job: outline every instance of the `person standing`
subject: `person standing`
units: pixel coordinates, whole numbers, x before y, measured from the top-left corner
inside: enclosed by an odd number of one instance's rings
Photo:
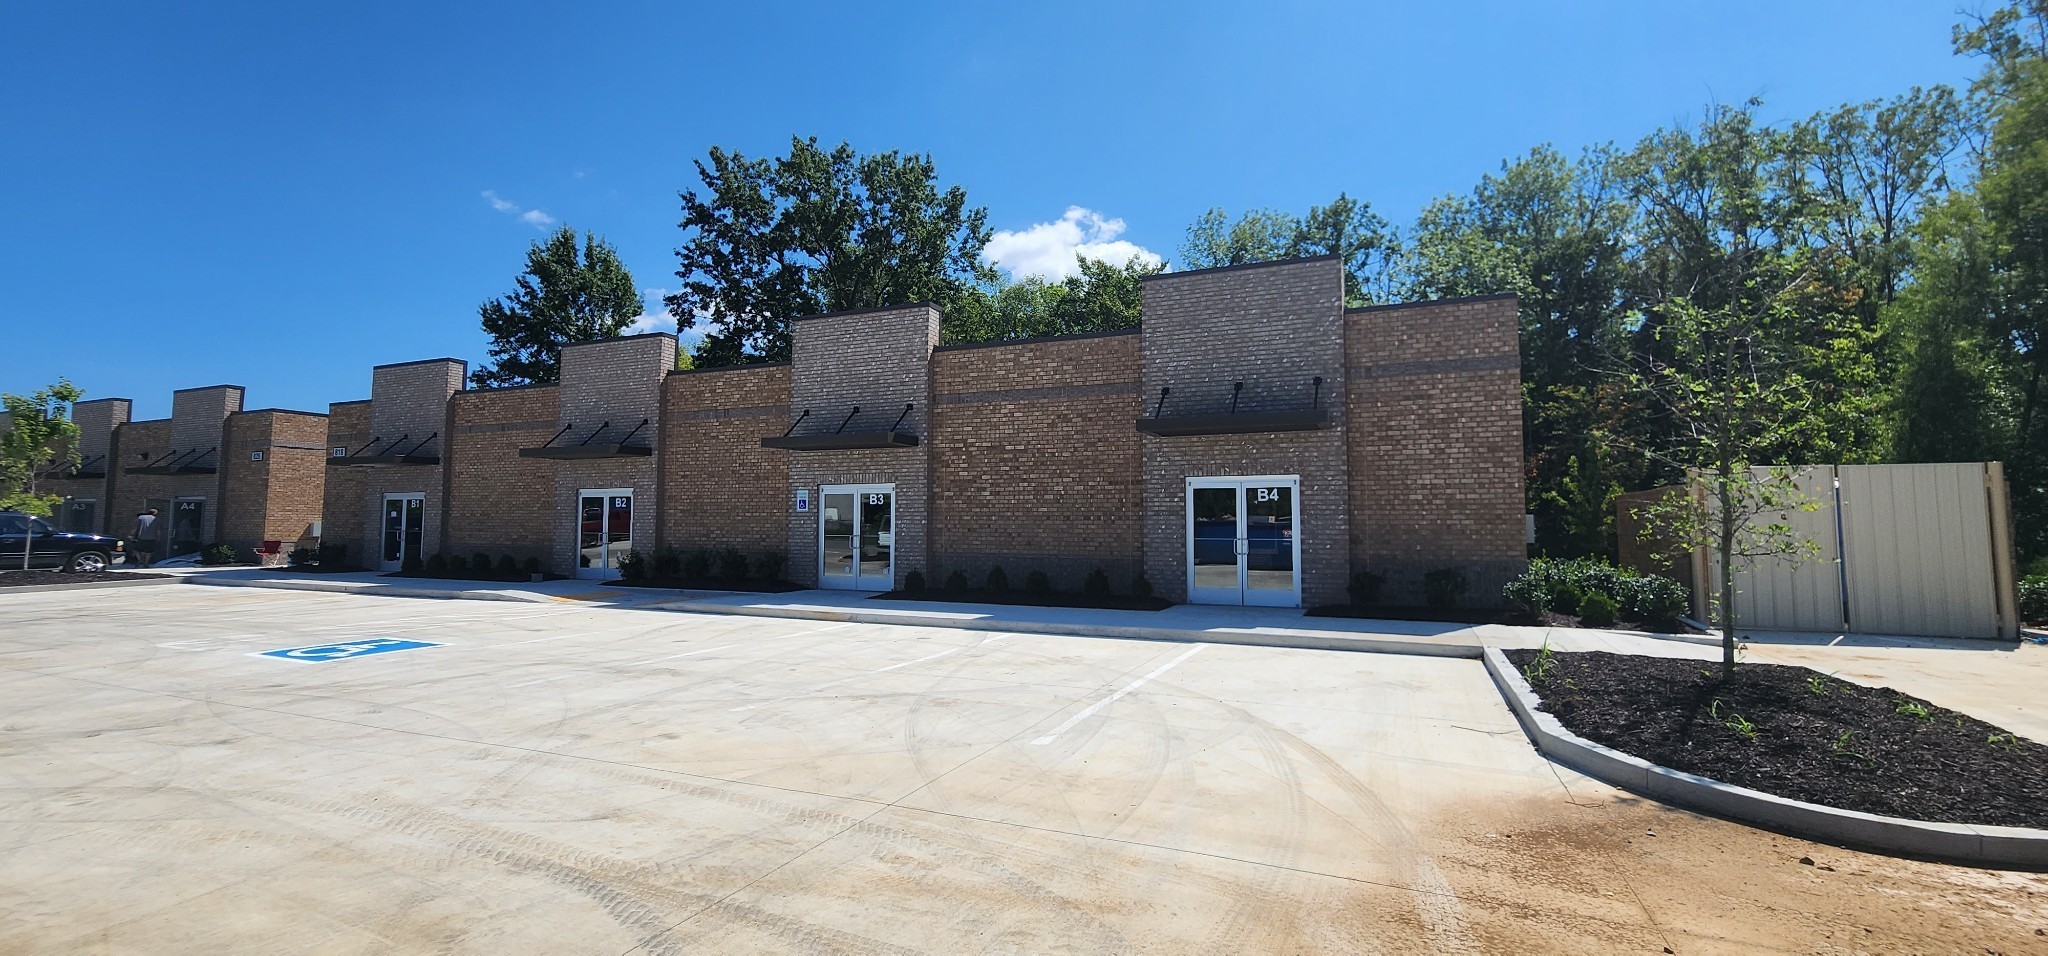
[[[156,547],[158,512],[153,508],[148,508],[136,516],[132,530],[127,540],[125,552],[129,564],[140,567],[148,567],[151,563]]]

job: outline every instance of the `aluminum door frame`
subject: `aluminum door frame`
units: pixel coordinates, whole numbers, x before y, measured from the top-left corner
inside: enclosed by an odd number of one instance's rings
[[[896,513],[898,505],[894,482],[838,485],[821,485],[818,495],[816,539],[818,582],[821,589],[873,591],[894,590]],[[886,575],[887,585],[880,588],[864,585],[860,571],[860,541],[862,526],[861,519],[865,504],[860,495],[878,492],[890,495],[891,523],[890,565]],[[827,575],[825,571],[825,499],[832,494],[849,494],[853,496],[855,509],[852,517],[853,575]]]
[[[632,500],[632,513],[627,530],[630,539],[632,532],[631,523],[640,518],[637,497],[633,488],[578,489],[571,545],[574,578],[585,580],[612,580],[620,576],[616,567],[604,568],[603,555],[609,554],[611,547],[610,507],[609,498],[624,497]],[[607,501],[601,510],[600,529],[600,558],[597,567],[582,567],[582,525],[581,502],[585,497],[599,497]]]
[[[1247,606],[1247,598],[1253,590],[1276,596],[1287,595],[1288,604],[1261,603],[1250,606],[1300,607],[1302,585],[1301,546],[1303,535],[1300,475],[1265,475],[1261,476],[1206,476],[1186,478],[1184,488],[1184,572],[1189,603]],[[1268,487],[1287,486],[1292,492],[1295,528],[1291,538],[1293,585],[1291,591],[1252,589],[1247,586],[1248,556],[1248,518],[1245,492],[1248,487]],[[1215,600],[1223,595],[1206,593],[1224,589],[1202,589],[1211,600],[1200,601],[1196,599],[1194,552],[1194,491],[1198,488],[1233,488],[1237,499],[1237,532],[1232,546],[1237,558],[1237,597],[1235,601]]]
[[[393,500],[404,501],[418,498],[421,502],[420,516],[422,523],[420,529],[422,546],[424,550],[425,510],[426,505],[424,492],[411,492],[407,493],[384,493],[380,502],[377,547],[380,558],[380,571],[402,570],[406,554],[405,549],[405,536],[404,513],[401,508],[400,541],[401,556],[397,562],[387,562],[382,559],[385,530],[383,523],[386,509]],[[424,561],[424,555],[418,556]]]

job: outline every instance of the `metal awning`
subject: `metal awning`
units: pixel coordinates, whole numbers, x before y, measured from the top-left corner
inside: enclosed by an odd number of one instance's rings
[[[1135,419],[1135,429],[1142,433],[1166,437],[1268,433],[1327,429],[1333,425],[1328,412],[1320,406],[1321,375],[1312,378],[1312,391],[1308,408],[1283,410],[1238,411],[1238,401],[1245,384],[1242,380],[1233,384],[1229,409],[1220,412],[1167,416],[1163,414],[1167,397],[1171,394],[1171,387],[1162,387],[1152,417]]]
[[[905,403],[901,412],[889,427],[877,429],[863,429],[849,432],[845,429],[861,411],[860,406],[853,406],[834,431],[798,435],[793,433],[812,413],[806,409],[783,435],[760,439],[762,447],[802,451],[914,447],[921,442],[916,434],[899,430],[901,424],[914,407],[914,403]]]
[[[123,473],[133,475],[172,475],[217,473],[217,465],[208,460],[218,447],[202,450],[193,449],[179,454],[174,448],[163,456],[145,465],[125,468]]]
[[[644,418],[633,428],[614,440],[598,441],[612,426],[608,420],[602,423],[579,443],[572,445],[559,445],[555,443],[573,430],[573,423],[566,424],[542,446],[521,448],[517,450],[520,457],[562,460],[580,460],[610,458],[652,456],[652,447],[645,445],[632,444],[632,438],[650,423],[650,419]]]
[[[331,467],[403,465],[436,465],[440,463],[440,456],[418,454],[419,450],[439,436],[437,431],[413,444],[405,452],[396,452],[397,446],[409,440],[409,433],[386,442],[380,437],[372,438],[364,447],[349,455],[328,457],[327,464]],[[371,452],[381,442],[385,446],[380,450]]]

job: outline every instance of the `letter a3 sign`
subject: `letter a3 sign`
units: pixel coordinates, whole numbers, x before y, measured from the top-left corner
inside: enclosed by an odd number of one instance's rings
[[[331,644],[282,649],[260,652],[260,656],[267,656],[290,660],[310,662],[326,662],[395,651],[441,646],[437,643],[386,638],[367,638],[359,640]]]

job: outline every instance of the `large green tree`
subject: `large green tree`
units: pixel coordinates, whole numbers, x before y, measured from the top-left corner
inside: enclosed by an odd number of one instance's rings
[[[788,358],[791,318],[828,312],[929,300],[949,312],[981,286],[994,284],[996,274],[980,257],[990,235],[984,208],[970,207],[962,187],[939,188],[937,168],[930,156],[890,152],[862,155],[845,143],[826,151],[813,139],[794,138],[786,156],[756,159],[717,147],[695,165],[702,187],[681,193],[685,241],[676,251],[681,288],[665,300],[682,329],[709,326],[694,358],[703,367]]]
[[[1366,202],[1341,193],[1327,205],[1311,206],[1305,217],[1270,209],[1251,210],[1233,219],[1220,207],[1210,209],[1190,225],[1179,253],[1179,265],[1190,270],[1331,254],[1342,260],[1346,271],[1346,298],[1348,304],[1361,305],[1390,298],[1396,280],[1394,270],[1401,248],[1398,232]]]
[[[981,342],[1137,328],[1142,314],[1142,279],[1164,268],[1134,257],[1122,265],[1078,257],[1076,273],[1056,282],[1034,277],[982,287],[956,300],[955,307],[944,316],[942,332],[948,343]]]
[[[535,242],[527,253],[525,273],[517,277],[513,294],[484,302],[478,309],[483,329],[491,338],[489,350],[492,361],[472,372],[471,382],[480,388],[552,383],[559,380],[559,352],[563,345],[623,334],[643,312],[643,301],[632,276],[609,243],[586,233],[579,252],[576,233],[565,225],[542,241]]]

